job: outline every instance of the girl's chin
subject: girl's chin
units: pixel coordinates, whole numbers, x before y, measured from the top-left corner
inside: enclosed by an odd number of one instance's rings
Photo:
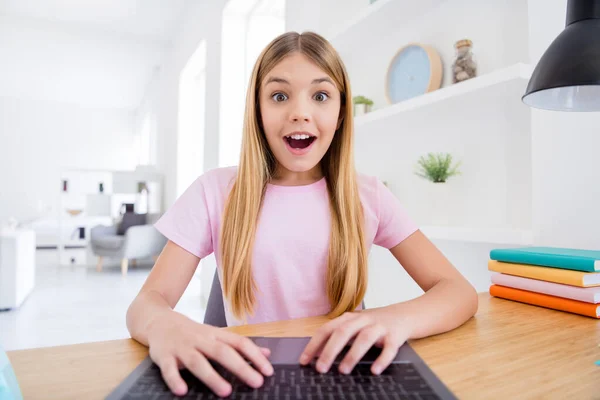
[[[279,167],[288,172],[299,173],[304,173],[309,172],[315,169],[319,164],[320,160],[312,159],[304,159],[300,160],[296,158],[292,159],[285,157],[283,163],[279,162]]]

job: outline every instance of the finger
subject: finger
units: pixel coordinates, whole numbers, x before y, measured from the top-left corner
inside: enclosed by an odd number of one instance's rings
[[[322,352],[318,358],[316,367],[319,372],[324,373],[328,371],[337,356],[348,343],[350,339],[357,335],[361,330],[372,323],[369,318],[362,317],[350,320],[339,326],[332,332],[329,339],[324,347]]]
[[[227,344],[218,340],[203,352],[204,353],[230,371],[241,380],[251,387],[256,388],[260,387],[264,382],[263,376],[253,368],[250,365],[234,348]]]
[[[399,341],[386,338],[384,341],[384,344],[382,352],[372,365],[371,370],[373,374],[378,375],[388,367],[393,360],[397,354],[400,346]]]
[[[265,356],[265,357],[269,357],[271,353],[271,350],[268,348],[261,347],[260,349],[261,351]]]
[[[171,357],[169,358],[165,358],[156,363],[160,368],[161,374],[166,384],[169,388],[175,395],[182,396],[186,394],[188,389],[187,385],[180,375],[178,366],[177,365],[177,360]]]
[[[262,349],[251,340],[249,338],[228,332],[227,333],[218,337],[219,340],[229,345],[238,351],[242,355],[243,355],[262,373],[267,376],[271,376],[273,373],[273,368],[270,362],[267,358]]]
[[[311,362],[314,357],[321,352],[334,329],[335,329],[340,325],[347,321],[357,317],[357,314],[347,313],[325,324],[318,329],[305,348],[299,360],[300,364],[305,365]]]
[[[379,325],[371,325],[364,328],[356,337],[350,349],[341,362],[339,368],[340,373],[349,374],[356,365],[376,342],[385,334],[385,329]]]
[[[205,357],[205,356],[198,351],[192,350],[186,350],[185,354],[181,354],[179,358],[186,368],[213,391],[217,395],[222,397],[227,396],[231,393],[232,389],[230,383],[217,373],[213,367]]]

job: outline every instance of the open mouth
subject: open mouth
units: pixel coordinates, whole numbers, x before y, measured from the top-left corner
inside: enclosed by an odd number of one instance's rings
[[[292,134],[294,135],[289,135],[284,138],[292,149],[297,149],[299,150],[308,148],[316,139],[316,137],[311,135],[305,134]]]

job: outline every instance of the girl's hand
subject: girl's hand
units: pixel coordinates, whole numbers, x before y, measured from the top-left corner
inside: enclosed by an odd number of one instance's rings
[[[384,308],[356,312],[348,312],[322,326],[311,339],[305,349],[300,359],[301,365],[307,365],[317,356],[316,369],[322,373],[327,372],[344,347],[353,340],[351,347],[339,365],[339,372],[348,375],[373,345],[383,348],[382,352],[372,365],[371,370],[373,374],[379,374],[388,367],[393,360],[402,344],[409,338],[410,332],[408,324],[402,324],[398,317],[391,314]]]
[[[176,312],[170,311],[153,321],[148,334],[149,353],[151,358],[160,368],[164,381],[173,393],[177,395],[186,395],[188,388],[178,369],[185,367],[219,396],[228,396],[232,390],[230,383],[217,373],[207,359],[213,360],[230,371],[251,387],[256,388],[260,387],[264,381],[263,374],[269,376],[273,374],[273,367],[266,357],[270,354],[269,349],[259,347],[248,338],[208,325],[199,324]],[[260,372],[250,366],[242,356],[243,354]]]

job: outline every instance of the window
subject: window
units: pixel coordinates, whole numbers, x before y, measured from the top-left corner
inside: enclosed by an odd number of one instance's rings
[[[274,38],[285,31],[285,0],[230,0],[224,10],[222,29],[221,89],[220,103],[219,166],[230,166],[238,164],[242,140],[244,111],[246,98],[246,93],[253,67],[262,49]]]
[[[150,155],[151,131],[151,117],[149,113],[146,113],[143,118],[139,138],[139,158],[138,165],[146,165],[150,164]]]
[[[178,125],[177,150],[177,179],[176,183],[177,197],[181,195],[197,177],[203,173],[204,151],[205,119],[206,75],[206,42],[202,41],[190,58],[180,74],[179,87]]]

